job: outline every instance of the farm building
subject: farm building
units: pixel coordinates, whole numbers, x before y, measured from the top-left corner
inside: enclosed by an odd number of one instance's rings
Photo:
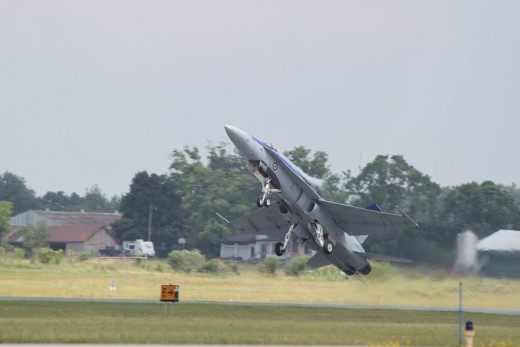
[[[279,242],[283,242],[283,237],[277,238],[273,238],[262,235],[238,234],[221,243],[221,258],[230,258],[238,260],[260,260],[272,255],[275,255],[275,245]],[[303,255],[308,257],[312,256],[313,252],[308,247],[299,245],[291,240],[288,246],[288,250],[281,258],[285,258],[298,255]]]
[[[477,246],[479,262],[481,267],[480,272],[485,275],[507,277],[520,277],[520,231],[510,230],[500,230],[477,242]]]
[[[114,246],[119,243],[109,234],[110,225],[121,218],[120,214],[114,213],[72,212],[46,211],[27,211],[11,218],[10,224],[13,231],[8,237],[8,243],[19,246],[23,245],[24,236],[20,233],[20,229],[25,226],[43,223],[47,225],[51,231],[49,239],[49,245],[52,249],[59,250],[57,249],[69,250],[75,253],[97,252],[109,246]]]

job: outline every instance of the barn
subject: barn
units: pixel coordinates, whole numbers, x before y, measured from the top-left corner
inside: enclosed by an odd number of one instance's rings
[[[8,243],[18,246],[22,246],[24,237],[19,230],[25,226],[43,223],[47,225],[51,232],[48,242],[50,247],[55,250],[61,249],[66,251],[69,250],[74,253],[87,253],[96,252],[109,246],[114,246],[118,244],[117,240],[110,234],[111,227],[110,225],[121,218],[121,214],[115,213],[78,212],[42,211],[35,211],[31,210],[12,217],[10,223],[13,231],[8,237]]]

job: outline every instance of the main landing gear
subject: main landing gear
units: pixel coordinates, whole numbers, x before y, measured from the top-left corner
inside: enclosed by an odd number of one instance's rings
[[[276,243],[275,246],[275,254],[278,256],[282,256],[287,248],[289,242],[293,231],[296,225],[295,224],[291,224],[288,231],[285,236],[284,243]]]
[[[314,222],[316,223],[309,223],[308,227],[314,237],[316,242],[323,250],[325,254],[331,254],[334,248],[334,246],[332,242],[328,239],[324,238],[323,228],[320,223]]]
[[[311,233],[314,237],[317,244],[322,248],[324,253],[328,255],[332,253],[334,249],[334,245],[331,240],[324,238],[323,231],[323,227],[318,223],[309,223],[309,228]],[[286,233],[284,242],[282,243],[280,242],[275,244],[275,254],[278,256],[282,256],[287,248],[289,242],[291,238],[292,233],[296,225],[297,224],[291,224],[288,232]]]
[[[271,200],[269,197],[270,194],[274,192],[282,192],[278,189],[274,188],[271,187],[271,180],[268,176],[264,181],[262,185],[262,194],[261,196],[257,198],[256,202],[258,207],[269,207],[271,204]]]

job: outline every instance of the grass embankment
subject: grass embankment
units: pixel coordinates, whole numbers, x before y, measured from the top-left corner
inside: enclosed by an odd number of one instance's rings
[[[59,265],[31,264],[24,260],[7,259],[0,262],[0,296],[60,297],[109,298],[127,298],[159,300],[160,284],[181,284],[181,300],[263,302],[310,303],[357,305],[395,305],[457,307],[459,281],[464,282],[464,306],[470,308],[499,308],[520,309],[520,281],[477,277],[463,278],[452,277],[439,272],[412,270],[403,271],[384,265],[375,264],[373,273],[366,277],[357,276],[347,279],[333,268],[296,277],[286,276],[281,270],[276,276],[260,275],[254,266],[242,267],[239,275],[231,272],[220,274],[181,273],[173,271],[163,260],[150,261],[147,270],[135,265],[133,260],[103,259],[92,259],[87,262],[64,261]],[[117,291],[108,291],[111,279],[116,281]]]
[[[176,305],[173,314],[165,316],[163,304],[86,303],[82,302],[6,302],[0,302],[0,341],[7,343],[151,343],[160,344],[183,343],[238,344],[344,345],[439,346],[457,346],[457,314],[453,312],[434,312],[379,310],[354,310],[322,308],[216,305],[184,304]],[[518,346],[520,342],[520,316],[510,316],[487,314],[472,314],[477,336],[475,346]]]

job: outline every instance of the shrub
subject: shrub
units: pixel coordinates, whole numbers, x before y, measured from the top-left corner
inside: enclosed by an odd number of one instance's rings
[[[398,271],[396,267],[390,263],[371,261],[372,270],[369,275],[368,274],[369,279],[389,279],[396,276],[398,273]]]
[[[328,265],[317,269],[315,272],[317,275],[329,281],[343,281],[347,279],[347,281],[349,277],[344,274],[341,270],[332,265]]]
[[[60,249],[61,250],[58,250],[54,251],[54,262],[56,265],[60,264],[64,256],[64,251]]]
[[[297,276],[301,275],[306,268],[307,259],[303,256],[297,256],[292,259],[292,261],[286,266],[285,271],[285,273],[290,276],[299,277]]]
[[[186,250],[180,251],[176,250],[169,253],[168,258],[168,264],[176,271],[180,271],[188,273],[200,269],[205,262],[205,257],[198,250],[194,250],[190,251]]]
[[[15,248],[13,252],[14,252],[16,259],[21,260],[25,257],[25,253],[24,249],[20,248],[16,247],[18,248]]]
[[[96,254],[92,253],[82,253],[78,256],[78,260],[82,262],[90,259],[96,256]]]
[[[240,273],[240,268],[237,262],[233,261],[228,261],[225,263],[228,269],[233,272],[237,275],[241,274]]]
[[[216,259],[211,259],[213,260],[206,261],[197,271],[201,272],[210,273],[221,273],[226,272],[229,270],[226,264]]]
[[[51,249],[47,248],[38,248],[34,249],[34,251],[35,254],[40,263],[45,264],[49,264],[53,257],[53,252]]]
[[[275,275],[277,270],[280,266],[280,262],[278,258],[273,256],[265,259],[265,260],[258,264],[257,269],[260,273],[264,273],[272,275]]]

